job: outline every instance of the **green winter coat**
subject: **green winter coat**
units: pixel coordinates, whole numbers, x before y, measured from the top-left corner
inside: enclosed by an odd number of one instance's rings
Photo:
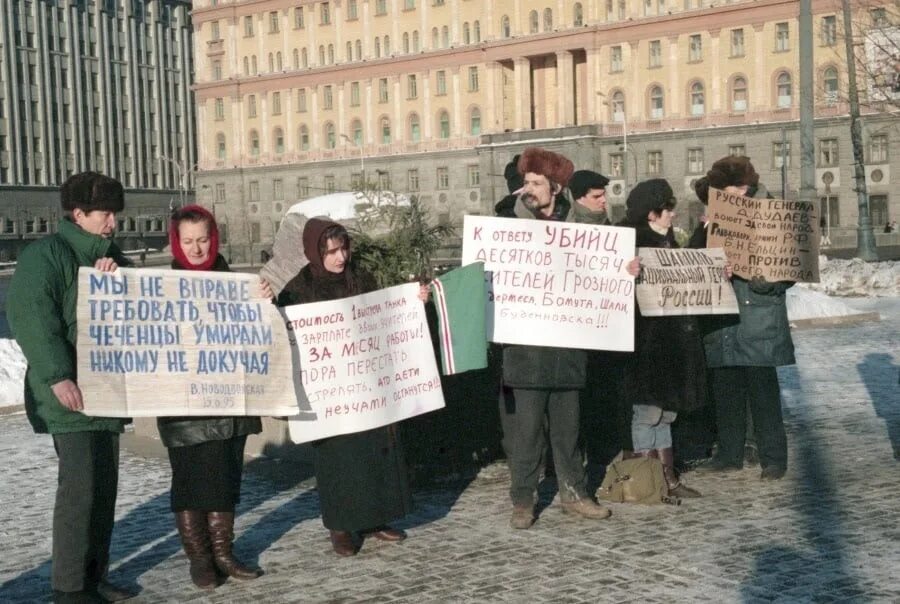
[[[25,408],[35,433],[61,433],[91,431],[105,431],[122,432],[127,419],[90,417],[80,412],[71,411],[62,406],[51,390],[51,386],[66,379],[76,380],[76,305],[79,267],[92,267],[101,257],[112,257],[121,265],[129,263],[110,240],[87,232],[68,220],[64,219],[59,222],[57,233],[34,242],[25,248],[20,256],[8,290],[6,311],[9,325],[28,363],[25,379]]]

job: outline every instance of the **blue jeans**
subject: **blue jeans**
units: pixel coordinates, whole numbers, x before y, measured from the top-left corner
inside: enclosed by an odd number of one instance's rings
[[[633,405],[632,438],[635,453],[656,449],[664,449],[672,447],[671,425],[677,417],[677,413],[673,411],[665,411],[659,407],[650,405]]]

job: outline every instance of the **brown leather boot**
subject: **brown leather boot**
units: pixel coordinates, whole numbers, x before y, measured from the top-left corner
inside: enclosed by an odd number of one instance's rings
[[[668,486],[670,496],[681,498],[697,498],[702,496],[700,492],[687,486],[680,481],[677,475],[674,465],[674,449],[670,447],[663,449],[658,449],[657,452],[663,466],[665,479]]]
[[[193,582],[197,587],[204,589],[214,589],[218,583],[207,529],[206,512],[191,510],[175,512],[176,523],[183,547],[190,563],[190,575]]]
[[[220,573],[236,579],[245,580],[251,580],[257,578],[263,574],[262,569],[252,569],[245,566],[233,556],[232,549],[234,534],[233,530],[234,524],[234,512],[208,512],[207,517],[208,527],[211,540],[211,544],[215,566]]]
[[[329,530],[330,538],[334,552],[340,556],[347,557],[356,555],[359,549],[355,539],[353,533],[346,531]]]

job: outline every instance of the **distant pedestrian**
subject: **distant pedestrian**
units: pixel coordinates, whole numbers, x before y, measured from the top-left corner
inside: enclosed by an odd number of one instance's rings
[[[58,458],[58,480],[53,518],[51,582],[54,602],[98,603],[126,599],[134,595],[106,581],[117,491],[119,459],[119,436],[128,420],[83,415],[83,395],[76,381],[76,310],[79,267],[91,267],[109,273],[128,263],[112,240],[117,214],[124,208],[124,188],[118,181],[93,171],[73,175],[60,187],[63,216],[56,233],[30,244],[20,255],[8,292],[6,312],[10,327],[28,362],[25,380],[25,408],[35,433],[51,433]]]
[[[227,416],[209,417],[161,417],[157,420],[160,436],[167,449],[172,470],[171,505],[184,549],[190,563],[190,576],[195,585],[204,589],[214,589],[218,583],[217,573],[229,577],[246,580],[261,576],[262,570],[245,566],[233,556],[232,546],[236,503],[239,503],[244,451],[247,435],[262,432],[261,420],[257,417]],[[188,205],[174,212],[169,229],[173,269],[229,272],[230,268],[219,252],[219,232],[214,216],[202,206]],[[267,284],[263,293],[271,297]]]

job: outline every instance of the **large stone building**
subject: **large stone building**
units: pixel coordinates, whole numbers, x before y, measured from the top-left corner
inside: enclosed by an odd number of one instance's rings
[[[119,241],[125,249],[163,246],[169,205],[188,198],[196,162],[194,103],[191,89],[193,64],[189,2],[181,0],[4,0],[0,14],[0,259],[11,259],[29,241],[54,231],[60,215],[58,188],[71,174],[91,169],[117,178],[126,186],[126,209],[119,218]]]
[[[524,147],[536,144],[564,152],[580,167],[599,169],[613,179],[609,191],[617,215],[631,185],[652,175],[669,178],[682,202],[681,221],[689,227],[701,210],[689,186],[716,159],[727,154],[749,155],[771,191],[793,197],[800,183],[798,5],[796,0],[717,1],[701,0],[565,0],[482,2],[469,0],[195,0],[193,10],[199,155],[198,195],[228,226],[232,253],[256,255],[269,246],[284,211],[295,201],[327,192],[373,185],[419,196],[437,221],[458,225],[465,214],[488,214],[505,191],[503,165]],[[839,2],[813,0],[817,182],[833,237],[854,233],[857,215],[848,120],[847,77]],[[864,104],[865,163],[875,224],[900,215],[900,196],[890,190],[891,172],[900,175],[897,121],[884,103]],[[880,30],[896,37],[895,6],[887,0],[871,5],[855,4],[854,14],[859,31]],[[867,76],[860,72],[864,102]]]

